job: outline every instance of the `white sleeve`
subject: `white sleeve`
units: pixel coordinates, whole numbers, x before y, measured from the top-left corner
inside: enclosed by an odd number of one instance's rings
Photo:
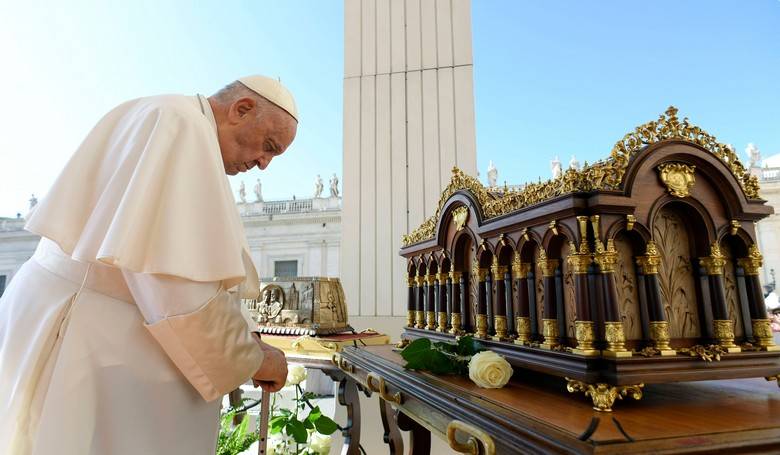
[[[165,318],[194,312],[215,296],[220,289],[220,282],[197,282],[170,275],[161,275],[130,272],[122,269],[124,278],[139,309],[147,323],[153,324]]]
[[[123,271],[129,288],[138,307],[146,321],[145,327],[188,381],[206,401],[212,401],[233,390],[251,377],[260,367],[265,357],[262,349],[252,336],[240,308],[240,300],[226,291],[220,282],[201,283],[164,275],[140,274]]]

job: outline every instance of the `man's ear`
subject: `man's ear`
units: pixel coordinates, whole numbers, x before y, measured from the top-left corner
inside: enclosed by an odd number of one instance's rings
[[[242,119],[256,108],[256,101],[253,99],[248,97],[244,97],[237,100],[231,105],[230,112],[232,119],[237,121]]]

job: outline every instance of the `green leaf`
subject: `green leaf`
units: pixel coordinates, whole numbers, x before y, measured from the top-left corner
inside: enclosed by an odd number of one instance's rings
[[[331,419],[325,415],[321,415],[314,423],[316,428],[319,433],[325,435],[329,435],[333,433],[338,429],[338,425]]]
[[[279,414],[283,415],[288,417],[292,415],[292,413],[290,410],[286,409],[279,409]]]
[[[287,427],[285,427],[287,434],[291,435],[297,443],[301,444],[306,443],[308,437],[308,433],[303,423],[296,419],[292,419],[288,421]]]
[[[286,425],[288,420],[286,416],[277,416],[270,420],[269,424],[270,432],[274,434],[279,433]]]
[[[311,430],[315,429],[315,427],[313,423],[308,419],[307,419],[303,421],[303,423],[307,430]]]
[[[428,353],[431,349],[431,341],[426,338],[420,338],[413,341],[401,351],[400,355],[406,360],[409,361],[421,354]]]
[[[435,374],[450,374],[455,373],[457,369],[453,361],[444,354],[437,351],[432,351],[429,357],[426,369]]]
[[[486,350],[483,345],[477,341],[471,336],[465,336],[458,339],[457,346],[457,354],[464,356],[472,356],[479,352]]]
[[[433,344],[434,348],[440,351],[451,353],[456,353],[457,351],[457,346],[447,342],[437,342]]]
[[[322,414],[322,413],[318,406],[312,409],[309,414],[307,418],[308,421],[312,421],[313,422],[317,420]]]

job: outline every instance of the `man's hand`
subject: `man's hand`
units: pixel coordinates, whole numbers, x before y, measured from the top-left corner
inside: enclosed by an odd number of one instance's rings
[[[255,386],[260,386],[264,390],[270,392],[278,392],[285,384],[287,373],[287,362],[284,353],[278,349],[258,340],[258,344],[264,352],[264,358],[259,370],[253,376],[253,381]]]

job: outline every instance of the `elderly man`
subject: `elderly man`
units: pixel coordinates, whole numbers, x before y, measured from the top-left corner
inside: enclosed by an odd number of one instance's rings
[[[43,237],[34,255],[18,272],[0,301],[0,454],[214,454],[221,397],[250,378],[267,390],[276,391],[283,386],[287,370],[283,354],[251,334],[240,308],[240,297],[257,298],[258,281],[226,174],[234,175],[256,167],[263,169],[295,139],[298,115],[292,95],[279,82],[259,75],[238,80],[211,97],[170,95],[142,98],[124,103],[107,114],[88,135],[29,219],[26,228]]]

